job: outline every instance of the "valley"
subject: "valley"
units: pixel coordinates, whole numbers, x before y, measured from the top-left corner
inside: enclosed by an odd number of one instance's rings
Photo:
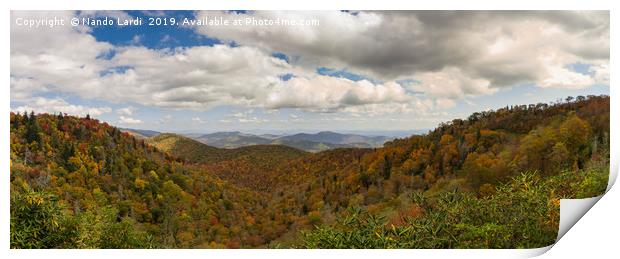
[[[609,169],[609,95],[572,98],[552,104],[511,105],[497,110],[477,112],[466,118],[446,121],[427,133],[400,138],[321,132],[314,134],[258,135],[236,132],[184,135],[141,130],[121,129],[91,118],[63,114],[11,113],[11,248],[392,248],[529,248],[545,246],[554,243],[559,222],[559,199],[597,196],[605,190]]]

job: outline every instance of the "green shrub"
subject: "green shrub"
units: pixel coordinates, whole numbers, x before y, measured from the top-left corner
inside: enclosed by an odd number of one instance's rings
[[[40,191],[35,191],[30,188],[24,188],[22,192],[11,193],[10,214],[10,225],[11,231],[10,240],[11,248],[53,248],[64,247],[74,239],[76,235],[74,226],[68,219],[63,216],[62,209],[54,196],[48,193]]]
[[[569,172],[544,180],[536,173],[530,172],[523,173],[497,188],[494,194],[479,198],[475,194],[455,190],[441,193],[432,197],[428,197],[422,192],[411,193],[411,201],[421,206],[424,213],[421,217],[407,218],[407,224],[396,226],[386,223],[385,219],[358,208],[352,209],[333,226],[324,225],[303,233],[303,247],[308,248],[528,248],[543,247],[551,244],[556,240],[559,218],[559,200],[551,184],[568,181],[570,186],[575,186],[565,194],[573,197],[600,193],[606,185],[606,176],[603,170],[587,170],[576,172]]]

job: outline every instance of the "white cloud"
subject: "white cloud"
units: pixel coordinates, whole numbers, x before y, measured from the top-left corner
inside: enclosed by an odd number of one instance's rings
[[[417,77],[419,83],[411,84],[409,87],[414,91],[424,92],[428,96],[440,98],[451,98],[455,99],[470,96],[475,96],[491,94],[497,91],[497,88],[492,88],[490,81],[480,78],[471,78],[462,71],[460,69],[451,67],[437,72],[428,72],[420,73]]]
[[[596,82],[592,76],[572,71],[564,67],[557,67],[548,67],[549,77],[540,82],[540,87],[570,88],[578,89],[593,85]]]
[[[230,118],[220,120],[220,122],[228,123],[231,122],[235,121],[241,123],[262,123],[269,122],[269,120],[265,118],[261,118],[260,116],[256,114],[254,109],[250,109],[245,111],[235,113],[228,116]]]
[[[99,42],[83,28],[68,26],[62,26],[39,28],[29,28],[21,26],[12,25],[10,35],[11,47],[10,51],[11,83],[11,96],[23,98],[32,96],[39,92],[31,88],[22,88],[19,83],[25,80],[35,82],[44,90],[78,93],[95,97],[100,92],[105,91],[105,86],[90,95],[94,81],[98,80],[100,72],[110,66],[109,61],[97,57],[101,55],[110,52],[114,46],[107,43]],[[73,16],[73,12],[57,11],[51,12],[35,11],[31,12],[19,11],[14,11],[10,13],[13,18],[20,17],[26,19],[40,19],[50,17],[56,17],[68,20]]]
[[[319,111],[330,111],[349,106],[407,101],[409,97],[401,86],[393,82],[377,85],[367,81],[356,82],[345,79],[318,75],[298,67],[294,67],[280,59],[272,57],[270,53],[249,46],[231,47],[224,45],[159,50],[154,50],[136,46],[114,47],[114,58],[101,62],[93,52],[83,56],[85,64],[90,57],[95,64],[93,70],[81,77],[82,80],[68,81],[69,76],[63,72],[58,73],[51,67],[57,62],[51,62],[39,70],[32,70],[19,66],[19,62],[13,61],[12,66],[18,75],[25,77],[38,77],[43,73],[46,84],[56,86],[56,91],[67,92],[86,98],[101,98],[113,102],[133,102],[145,105],[172,108],[207,109],[217,105],[237,105],[270,108],[274,109],[288,107]],[[287,81],[282,81],[278,75],[294,72],[297,76]],[[76,63],[65,65],[68,70],[81,70],[84,65]],[[74,32],[64,32],[76,37],[91,38],[89,34]],[[36,55],[24,53],[23,60],[35,59]],[[56,60],[70,60],[70,58],[57,54]],[[131,111],[122,110],[123,115],[131,115]],[[55,48],[48,53],[54,53]],[[109,50],[102,48],[104,52]]]
[[[162,124],[169,124],[172,120],[172,116],[170,115],[166,115],[157,121],[159,122],[157,123]]]
[[[236,113],[232,115],[233,117],[238,118],[243,118],[247,116],[245,113],[239,112],[240,113]]]
[[[130,117],[120,116],[119,119],[119,123],[122,124],[141,124],[142,122],[141,120],[132,118]]]
[[[31,97],[32,93],[43,93],[49,90],[37,80],[32,78],[18,78],[11,76],[10,79],[10,97],[12,101],[27,101]]]
[[[141,11],[143,14],[148,16],[155,17],[164,17],[166,15],[165,11],[161,10],[155,10],[149,11],[151,10],[144,10],[146,11]]]
[[[42,97],[35,97],[30,99],[27,104],[11,110],[15,112],[32,111],[36,113],[56,113],[60,112],[65,113],[71,115],[84,116],[88,115],[93,116],[98,116],[102,114],[111,112],[113,110],[108,107],[89,107],[81,105],[77,105],[71,104],[60,98],[49,99]]]
[[[468,87],[472,80],[480,80],[489,84],[483,88],[509,87],[521,83],[534,83],[544,87],[551,85],[555,87],[574,88],[589,84],[605,82],[593,76],[589,79],[557,69],[576,62],[587,64],[609,64],[609,11],[551,11],[547,12],[507,11],[394,11],[385,12],[365,11],[353,13],[334,11],[305,11],[301,12],[255,11],[246,14],[215,11],[199,11],[197,17],[222,17],[232,19],[243,19],[249,17],[264,19],[286,18],[290,19],[311,18],[320,20],[321,26],[309,26],[292,29],[280,26],[265,26],[261,27],[243,26],[197,27],[196,32],[245,45],[257,46],[265,50],[282,52],[294,58],[291,63],[311,69],[321,66],[347,69],[351,71],[385,81],[407,78],[416,78],[431,74],[441,77],[450,77],[452,68],[458,70],[464,82],[452,82],[458,86]],[[466,93],[468,88],[456,91]],[[448,96],[455,93],[448,91]]]
[[[168,42],[174,39],[168,34],[167,34],[165,35],[164,35],[160,41],[161,42],[163,43]]]
[[[127,106],[129,107],[120,108],[116,110],[116,113],[120,115],[125,115],[129,116],[133,115],[133,113],[137,110],[136,108],[132,106]]]
[[[133,45],[137,45],[141,43],[143,36],[141,35],[134,35],[130,41],[129,43]]]
[[[248,118],[239,118],[237,121],[241,123],[265,123],[270,121],[267,119],[261,118],[263,119],[256,117],[250,117]]]
[[[199,117],[194,117],[191,119],[193,123],[198,124],[204,124],[208,122],[204,120]]]
[[[110,100],[133,101],[143,104],[172,108],[206,109],[215,105],[224,104],[254,105],[257,98],[264,94],[269,85],[279,82],[278,74],[284,73],[290,67],[285,62],[253,48],[247,47],[234,48],[223,45],[217,45],[212,47],[204,46],[166,50],[152,50],[141,47],[118,48],[118,52],[112,60],[116,65],[130,68],[120,73],[114,72],[101,78],[97,78],[93,87],[97,88],[99,84],[112,85],[99,95]]]
[[[44,92],[66,93],[87,99],[101,99],[114,103],[130,102],[142,105],[178,109],[209,109],[220,104],[272,109],[295,108],[315,112],[345,112],[353,114],[415,113],[420,114],[453,107],[457,99],[496,93],[500,87],[508,87],[523,83],[534,83],[542,87],[583,88],[593,84],[609,84],[609,12],[360,12],[355,15],[338,11],[303,12],[255,11],[250,14],[199,12],[198,16],[211,15],[245,17],[249,15],[264,17],[319,19],[322,25],[291,28],[273,26],[203,27],[195,29],[200,33],[239,43],[239,48],[225,45],[184,47],[156,50],[140,46],[116,46],[95,40],[87,27],[74,28],[70,26],[40,29],[11,26],[11,100],[28,100]],[[355,81],[315,74],[316,67],[342,68],[375,79],[376,83],[367,80]],[[36,12],[14,11],[11,17],[39,18],[48,16],[71,17],[73,12]],[[108,13],[82,12],[82,16],[106,16],[129,17],[126,13],[115,11]],[[566,68],[573,63],[589,64],[589,73],[582,74]],[[272,56],[274,50],[290,56],[290,63]],[[116,112],[129,120],[133,112],[124,108]],[[396,82],[403,79],[415,79],[418,83],[402,86]],[[248,122],[263,120],[253,115],[238,118]],[[284,82],[279,76],[290,73],[296,76]],[[159,123],[169,123],[171,119],[162,118]]]
[[[610,77],[609,64],[607,63],[604,63],[600,64],[594,65],[589,68],[589,72],[593,73],[594,75],[594,81],[601,84],[609,84],[610,82]]]
[[[456,102],[454,100],[445,98],[447,99],[439,99],[435,100],[435,106],[439,109],[448,109],[456,106]]]
[[[271,89],[264,102],[266,107],[271,108],[303,108],[308,110],[312,110],[325,112],[336,111],[349,106],[357,106],[371,104],[404,103],[412,100],[412,96],[408,95],[403,87],[396,83],[392,82],[381,84],[374,84],[366,80],[358,81],[353,81],[343,78],[316,75],[311,77],[295,77],[276,85]]]

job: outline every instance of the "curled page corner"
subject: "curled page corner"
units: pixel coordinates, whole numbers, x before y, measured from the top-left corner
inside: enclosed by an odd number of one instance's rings
[[[618,163],[620,163],[620,160],[616,159],[610,159],[610,174],[608,180],[608,184],[605,192],[608,192],[615,183],[618,175]],[[612,150],[610,158],[611,157],[616,157],[615,154],[614,150]]]
[[[515,252],[515,254],[518,254],[518,258],[531,258],[539,256],[544,254],[550,250],[555,244],[555,243],[544,247],[539,248],[527,249],[521,251],[523,252]],[[515,250],[518,251],[520,250]]]
[[[618,168],[617,161],[612,161],[611,163],[610,174],[608,180],[608,184],[605,193],[598,196],[588,198],[576,199],[560,199],[560,219],[558,233],[555,243],[545,247],[530,249],[525,253],[519,254],[519,256],[530,257],[536,257],[546,253],[595,205],[612,187],[615,183],[618,173]]]
[[[617,161],[611,163],[610,174],[608,180],[608,184],[605,193],[598,196],[588,198],[576,199],[560,199],[560,220],[558,233],[555,244],[591,209],[611,188],[614,185],[617,178],[618,170]],[[541,253],[543,253],[549,250],[553,245],[546,247],[548,249]]]
[[[558,234],[555,243],[548,246],[539,248],[529,249],[524,253],[519,253],[518,257],[525,258],[537,257],[544,254],[550,250],[584,215],[603,197],[604,194],[599,196],[581,199],[560,199],[560,218]]]
[[[604,194],[598,196],[589,198],[579,199],[560,199],[560,219],[559,226],[558,235],[556,239],[556,243],[598,202],[603,196]]]

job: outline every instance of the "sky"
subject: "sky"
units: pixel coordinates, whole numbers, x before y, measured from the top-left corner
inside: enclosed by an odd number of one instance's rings
[[[11,11],[10,109],[15,112],[30,111],[90,116],[120,127],[190,133],[229,131],[268,133],[315,132],[325,130],[345,132],[399,131],[431,129],[443,122],[465,117],[474,112],[520,104],[555,102],[568,96],[609,94],[609,11],[354,11],[120,11]],[[143,21],[140,25],[122,25],[117,22],[137,20]],[[63,25],[49,23],[52,18],[64,21]],[[148,25],[149,19],[160,21],[160,25]],[[102,24],[111,20],[116,24]]]

